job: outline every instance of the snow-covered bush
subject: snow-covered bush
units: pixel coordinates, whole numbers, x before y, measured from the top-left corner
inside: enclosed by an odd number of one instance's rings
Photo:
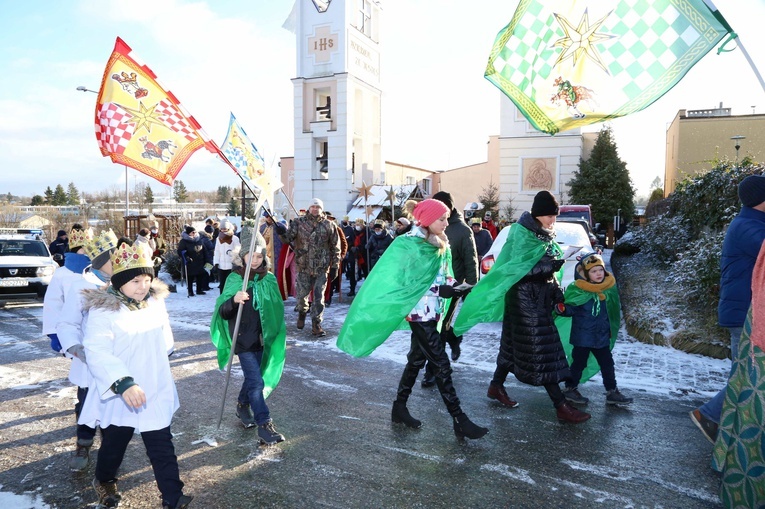
[[[720,231],[702,233],[700,238],[690,243],[687,250],[679,254],[679,259],[670,266],[668,282],[681,288],[688,301],[699,305],[704,309],[711,311],[715,310],[719,296],[720,262],[724,232]]]
[[[671,216],[664,214],[652,220],[644,226],[633,229],[628,235],[624,235],[615,245],[615,255],[629,255],[639,252],[643,256],[653,258],[655,262],[666,266],[676,261],[681,253],[687,250],[692,240],[688,222],[681,214]]]

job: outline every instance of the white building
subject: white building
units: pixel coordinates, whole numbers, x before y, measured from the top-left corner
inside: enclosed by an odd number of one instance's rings
[[[347,211],[358,194],[356,188],[363,184],[385,183],[384,166],[381,150],[380,29],[381,7],[375,0],[297,0],[295,5],[296,61],[297,76],[292,80],[294,88],[294,166],[287,180],[292,187],[294,204],[299,208],[307,207],[312,197],[322,198],[326,209],[340,213]]]

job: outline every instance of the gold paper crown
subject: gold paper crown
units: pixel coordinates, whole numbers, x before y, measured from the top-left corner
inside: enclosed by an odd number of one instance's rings
[[[476,224],[481,225],[482,223],[482,222],[481,218],[477,217],[474,217],[470,219],[470,223],[471,225]]]
[[[101,232],[98,236],[91,239],[82,246],[85,251],[85,253],[91,261],[101,254],[117,247],[118,240],[113,231],[110,229]]]
[[[93,232],[92,227],[84,230],[78,230],[72,229],[69,235],[69,248],[81,247],[85,246],[93,237]]]
[[[139,243],[133,246],[123,243],[117,249],[111,259],[113,274],[114,275],[129,269],[142,268],[149,268],[153,269],[154,265],[151,258],[151,251],[145,243]]]

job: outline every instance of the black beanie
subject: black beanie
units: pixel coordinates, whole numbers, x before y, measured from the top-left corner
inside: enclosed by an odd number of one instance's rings
[[[135,267],[118,272],[113,274],[110,280],[113,287],[118,290],[125,284],[137,276],[143,274],[148,274],[154,280],[155,274],[153,267]]]
[[[548,190],[544,190],[537,193],[534,199],[531,209],[531,214],[533,217],[558,215],[559,211],[559,207],[556,198]]]
[[[443,203],[448,207],[450,212],[452,211],[454,207],[453,203],[453,199],[450,193],[443,191],[439,191],[433,195],[432,199],[438,200]]]
[[[765,202],[765,176],[761,175],[750,175],[741,182],[738,187],[738,195],[743,205],[751,208]]]
[[[191,233],[196,231],[196,229],[192,226],[186,226],[185,228],[185,232],[187,235],[191,235]]]

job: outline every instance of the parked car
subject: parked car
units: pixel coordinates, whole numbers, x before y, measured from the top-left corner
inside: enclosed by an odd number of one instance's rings
[[[574,224],[579,224],[586,232],[590,240],[591,246],[593,249],[597,249],[599,246],[599,240],[592,230],[587,220],[578,218],[566,217],[557,217],[556,223],[564,222]]]
[[[555,238],[563,251],[564,255],[568,254],[564,268],[564,273],[561,284],[564,287],[574,280],[574,268],[577,262],[577,256],[591,252],[592,248],[590,240],[586,232],[580,225],[566,222],[556,222],[555,228],[556,236]],[[490,249],[483,258],[481,262],[480,273],[481,277],[489,272],[506,241],[509,233],[510,227],[502,229],[493,243]]]
[[[54,272],[58,265],[52,258],[44,239],[42,230],[6,228],[0,228],[0,300],[21,299],[42,299],[46,291]]]
[[[595,221],[592,217],[592,208],[588,205],[560,205],[558,212],[558,221],[564,218],[583,219],[589,223],[591,230],[598,230],[598,225],[595,224]]]

